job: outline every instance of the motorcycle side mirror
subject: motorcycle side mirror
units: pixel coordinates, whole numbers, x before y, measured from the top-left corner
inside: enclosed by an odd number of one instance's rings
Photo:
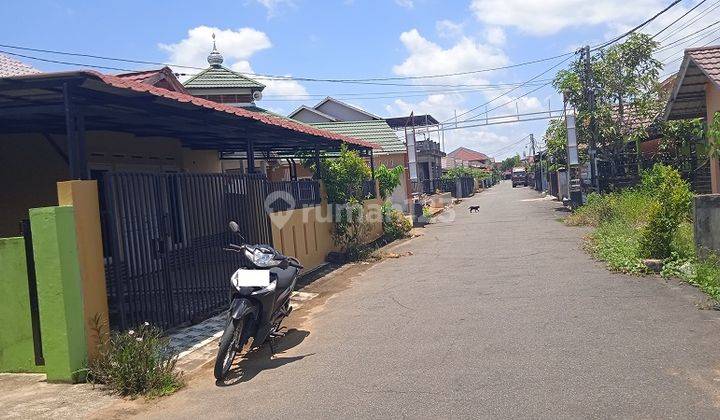
[[[235,233],[239,233],[240,229],[238,224],[234,221],[230,221],[229,223],[229,227],[231,231]]]

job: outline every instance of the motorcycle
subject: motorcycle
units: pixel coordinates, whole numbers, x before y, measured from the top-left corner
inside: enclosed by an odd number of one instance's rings
[[[291,313],[290,301],[291,293],[294,289],[299,271],[304,268],[297,259],[283,255],[269,245],[229,244],[225,251],[239,253],[242,258],[241,267],[233,273],[230,279],[232,287],[231,300],[227,324],[220,341],[213,374],[217,380],[222,380],[231,368],[234,360],[252,337],[252,347],[260,347],[267,339],[276,335],[284,318]],[[241,237],[238,224],[232,220],[229,225],[231,231]]]

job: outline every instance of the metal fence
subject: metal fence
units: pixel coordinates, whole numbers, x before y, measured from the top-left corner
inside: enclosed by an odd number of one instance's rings
[[[237,254],[222,250],[231,242],[241,242],[239,238],[229,231],[228,224],[231,219],[239,224],[242,235],[251,243],[272,243],[272,234],[265,202],[270,192],[281,188],[298,198],[293,207],[318,202],[319,190],[315,182],[269,183],[263,175],[201,174],[159,174],[108,172],[103,175],[100,193],[103,198],[103,227],[110,321],[113,328],[128,328],[146,321],[165,329],[200,320],[227,305],[230,275],[241,265]],[[290,207],[286,204],[270,205],[272,210]]]
[[[683,179],[687,181],[694,193],[699,194],[711,194],[711,186],[710,165],[706,162],[701,162],[693,149],[688,155],[671,157],[667,156],[656,156],[652,158],[637,158],[636,154],[630,153],[622,156],[615,164],[615,169],[612,168],[613,163],[606,161],[598,161],[598,178],[601,191],[611,191],[634,186],[640,183],[642,171],[651,169],[654,164],[661,163],[677,169]]]
[[[319,182],[307,179],[295,181],[283,181],[267,182],[267,195],[272,198],[268,204],[273,212],[283,211],[305,207],[319,205],[321,201],[320,189]]]
[[[422,194],[433,194],[437,192],[451,192],[453,197],[460,198],[469,197],[474,193],[474,177],[459,177],[461,178],[448,179],[439,178],[416,181],[417,180],[411,181],[413,193]],[[458,179],[460,180],[460,186],[459,197],[457,185]]]

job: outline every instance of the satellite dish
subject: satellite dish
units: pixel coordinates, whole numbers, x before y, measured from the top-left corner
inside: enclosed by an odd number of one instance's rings
[[[252,94],[253,101],[258,101],[262,99],[262,92],[260,91],[254,91]]]

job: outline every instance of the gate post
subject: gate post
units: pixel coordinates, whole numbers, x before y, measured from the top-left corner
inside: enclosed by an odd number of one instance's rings
[[[87,354],[83,312],[83,301],[73,208],[68,206],[30,209],[30,217],[33,235],[34,258],[36,269],[40,322],[47,379],[50,382],[77,382],[84,376],[81,372],[85,365]]]
[[[86,334],[88,355],[91,361],[97,354],[97,335],[94,330],[96,316],[101,327],[109,329],[107,293],[103,253],[102,230],[101,232],[97,181],[69,181],[57,183],[59,206],[73,206],[77,241],[77,249],[80,268],[84,306],[85,334]]]

